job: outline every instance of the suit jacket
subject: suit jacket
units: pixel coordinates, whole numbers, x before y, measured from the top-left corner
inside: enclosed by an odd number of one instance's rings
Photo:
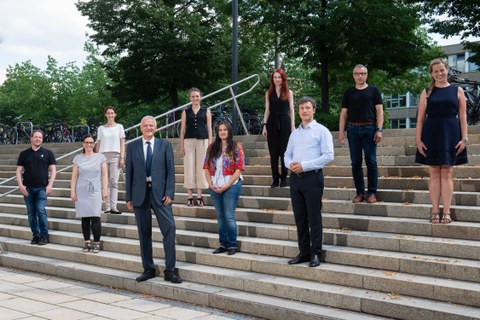
[[[153,200],[157,206],[163,206],[162,199],[165,195],[174,200],[175,184],[174,159],[172,146],[170,142],[164,139],[155,138],[152,159],[152,167],[151,171]],[[141,206],[145,199],[146,191],[146,181],[145,158],[142,139],[138,139],[128,145],[126,159],[126,192],[125,201],[132,201],[132,205],[135,207]]]

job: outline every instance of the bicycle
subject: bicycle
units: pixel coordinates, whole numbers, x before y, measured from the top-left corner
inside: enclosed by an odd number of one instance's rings
[[[15,129],[12,127],[6,124],[0,124],[0,144],[4,145],[11,144],[15,144]]]
[[[69,130],[68,129],[68,122],[59,121],[59,122],[50,123],[42,127],[38,126],[44,130],[44,142],[52,142],[56,143],[67,142],[72,142],[72,138]]]
[[[220,107],[216,109],[210,109],[212,117],[212,132],[216,132],[215,130],[219,123],[225,121],[229,122],[232,126],[232,121],[231,117],[228,113],[228,107],[224,105],[220,105]]]
[[[21,115],[14,118],[16,122],[14,129],[14,138],[15,144],[26,144],[30,143],[30,138],[31,134],[33,131],[33,125],[31,121],[33,119],[27,119],[30,120],[26,122],[22,122],[21,120],[24,115]]]
[[[244,112],[242,114],[243,119],[245,123],[249,134],[253,135],[257,135],[261,134],[262,128],[262,122],[261,118],[257,116],[256,111],[255,109],[247,108],[246,108]],[[240,135],[244,135],[245,131],[241,121],[239,121],[237,127],[237,134]]]
[[[454,69],[449,69],[448,80],[450,83],[454,83],[460,85],[464,90],[466,99],[467,109],[467,122],[469,125],[473,125],[477,124],[480,120],[480,97],[479,93],[480,89],[480,83],[476,81],[469,80],[469,79],[462,78],[458,75],[462,72]]]

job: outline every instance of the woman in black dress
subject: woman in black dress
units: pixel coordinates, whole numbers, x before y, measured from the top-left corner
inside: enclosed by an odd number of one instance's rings
[[[271,74],[270,81],[270,86],[265,95],[265,108],[263,129],[262,134],[267,137],[271,166],[273,182],[271,185],[272,188],[279,187],[287,187],[286,181],[288,170],[285,166],[284,159],[284,155],[287,146],[290,133],[295,130],[295,121],[293,93],[288,87],[287,78],[285,73],[280,67]],[[281,173],[279,173],[278,166],[279,157],[281,161]]]
[[[428,165],[430,174],[429,191],[432,204],[431,223],[451,223],[450,207],[453,191],[452,166],[468,163],[466,145],[468,141],[468,129],[466,117],[466,99],[462,88],[450,85],[447,78],[448,74],[448,64],[441,59],[434,59],[430,64],[429,69],[432,79],[430,87],[422,91],[418,108],[416,135],[417,147],[416,162]],[[440,220],[440,198],[443,203],[443,213]]]

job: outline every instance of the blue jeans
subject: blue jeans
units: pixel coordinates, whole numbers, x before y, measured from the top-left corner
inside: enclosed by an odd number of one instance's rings
[[[354,181],[357,195],[363,195],[365,191],[364,176],[362,166],[362,149],[363,151],[367,168],[368,190],[368,194],[372,194],[375,195],[377,191],[378,177],[378,170],[376,154],[377,145],[374,140],[374,135],[376,131],[376,125],[359,126],[347,125],[347,136],[349,144],[350,154],[352,165],[352,174]]]
[[[45,209],[47,199],[45,187],[35,188],[31,187],[27,187],[28,196],[24,198],[26,204],[28,216],[29,223],[33,236],[48,236],[48,222],[47,218],[46,207]]]
[[[215,207],[217,217],[219,240],[221,246],[227,248],[237,248],[237,227],[235,217],[235,212],[242,187],[242,181],[238,181],[222,194],[218,194],[211,189],[209,189],[210,195]]]

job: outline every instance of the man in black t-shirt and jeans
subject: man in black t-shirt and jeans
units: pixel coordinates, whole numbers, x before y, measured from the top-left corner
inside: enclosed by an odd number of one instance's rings
[[[43,137],[43,133],[39,130],[33,130],[31,137],[31,148],[25,150],[20,153],[17,163],[16,176],[18,185],[26,203],[29,223],[33,236],[31,244],[47,245],[48,241],[48,223],[46,211],[46,205],[47,197],[51,192],[56,175],[56,161],[53,153],[49,150],[42,147]]]
[[[345,91],[342,101],[339,123],[339,140],[341,144],[345,144],[346,140],[345,135],[346,128],[349,145],[353,176],[356,190],[356,195],[353,200],[354,203],[365,201],[369,203],[373,203],[377,201],[376,195],[378,182],[378,169],[376,155],[377,144],[381,142],[382,138],[383,112],[383,104],[381,95],[379,89],[373,86],[367,84],[368,71],[365,66],[359,64],[354,67],[353,73],[353,77],[355,81],[355,86],[350,88]],[[368,189],[365,195],[365,189],[364,178],[362,166],[362,149],[363,151],[367,168],[368,184]]]

